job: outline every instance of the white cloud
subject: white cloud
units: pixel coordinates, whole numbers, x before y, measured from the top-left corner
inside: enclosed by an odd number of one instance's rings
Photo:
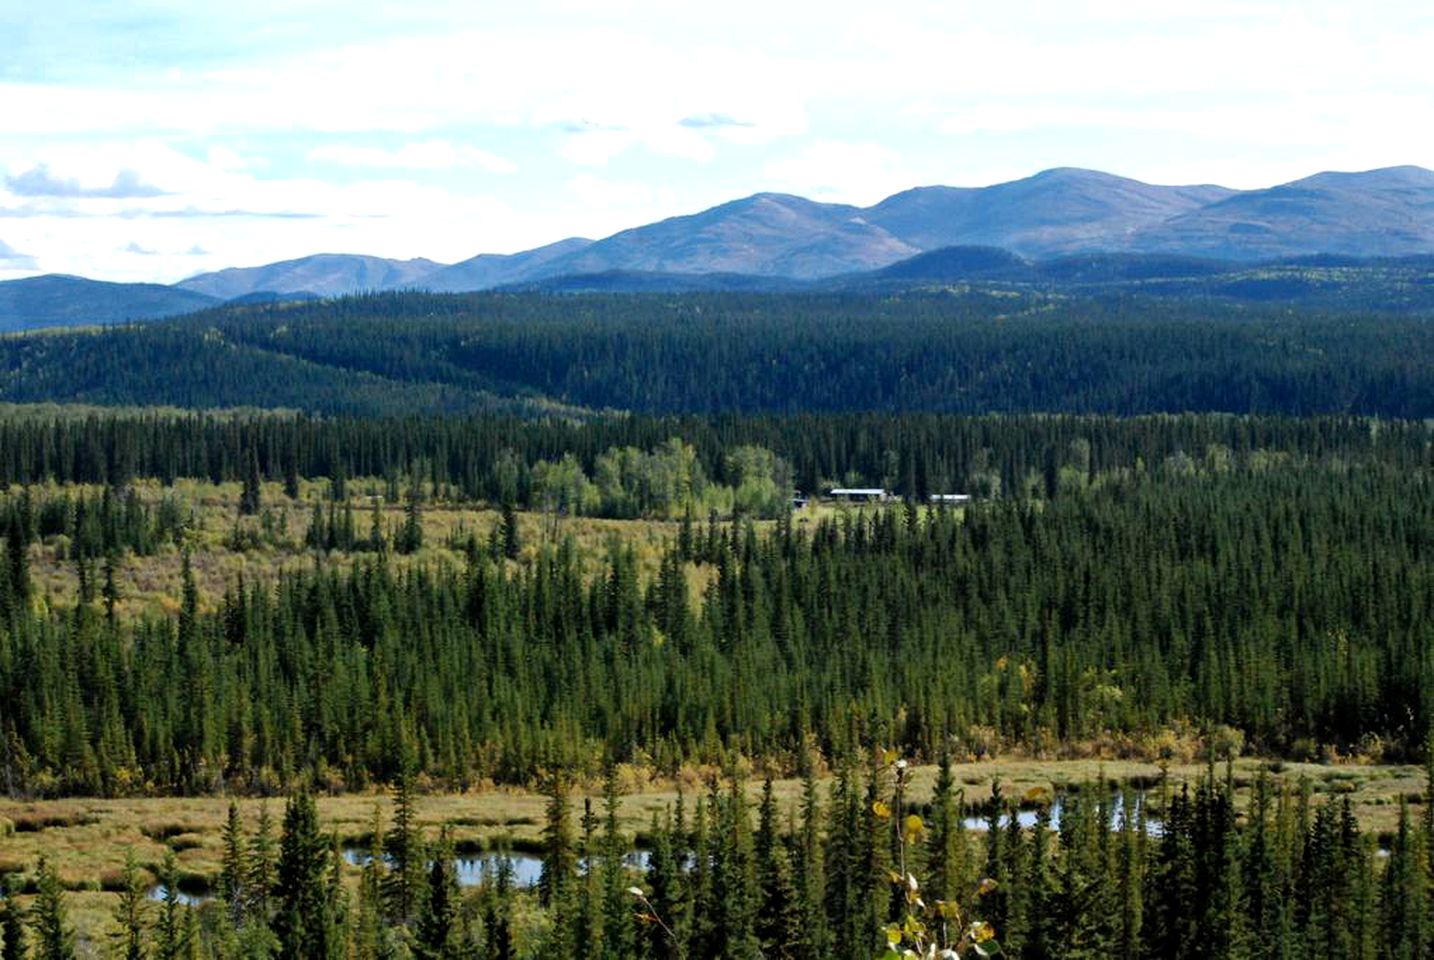
[[[243,156],[237,152],[221,145],[212,145],[207,148],[206,154],[209,166],[219,170],[228,172],[262,168],[267,166],[267,162],[261,158]]]
[[[36,263],[33,258],[13,248],[0,239],[0,279],[6,279],[16,276],[26,275],[36,270]]]
[[[494,153],[467,145],[456,146],[447,140],[428,140],[407,144],[395,151],[343,144],[323,146],[310,150],[307,155],[310,160],[331,162],[350,167],[403,168],[418,170],[447,170],[460,167],[476,167],[495,174],[513,173],[517,168],[514,163]]]
[[[568,134],[558,154],[573,163],[586,166],[598,166],[603,165],[629,148],[635,141],[635,137],[627,131],[595,129]]]
[[[328,250],[401,257],[420,255],[455,261],[511,239],[515,245],[531,246],[548,240],[562,226],[542,217],[524,216],[492,196],[456,194],[440,186],[409,179],[367,179],[341,185],[312,177],[262,178],[224,154],[200,160],[153,141],[143,144],[110,143],[89,147],[49,147],[14,159],[10,169],[25,171],[45,163],[49,181],[81,176],[80,183],[113,183],[113,171],[133,162],[139,176],[167,187],[163,196],[109,197],[81,191],[41,197],[6,196],[0,175],[0,220],[10,242],[31,256],[23,262],[13,259],[2,265],[13,274],[18,263],[29,271],[63,271],[116,280],[176,280],[201,270],[266,262]],[[455,150],[458,160],[476,162],[474,157]]]
[[[824,140],[808,144],[793,154],[769,162],[764,169],[764,178],[775,188],[826,201],[869,205],[897,191],[913,185],[913,176],[903,167],[901,157],[892,150],[876,144]]]
[[[567,185],[570,192],[587,206],[602,209],[642,207],[648,207],[671,202],[675,199],[670,189],[657,188],[646,184],[616,182],[598,177],[589,173],[580,173],[569,180]]]

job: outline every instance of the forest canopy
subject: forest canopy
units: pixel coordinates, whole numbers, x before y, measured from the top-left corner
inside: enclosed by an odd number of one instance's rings
[[[176,320],[91,331],[0,338],[0,400],[215,407],[263,406],[327,413],[505,412],[526,416],[617,410],[648,414],[752,412],[1064,412],[1123,414],[1199,411],[1425,417],[1434,414],[1434,327],[1424,315],[1304,311],[1203,300],[1129,296],[1089,297],[959,287],[883,297],[833,294],[540,295],[530,294],[383,294],[309,303],[229,307]]]

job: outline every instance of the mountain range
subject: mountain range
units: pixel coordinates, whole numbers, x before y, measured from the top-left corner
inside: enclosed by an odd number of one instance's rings
[[[422,289],[436,292],[512,289],[582,290],[792,289],[843,286],[839,279],[892,269],[886,282],[902,276],[902,263],[931,279],[959,280],[978,247],[1027,276],[1020,263],[1062,263],[1070,258],[1106,257],[1101,272],[1157,271],[1178,265],[1180,276],[1218,271],[1230,266],[1330,254],[1356,258],[1398,258],[1434,254],[1434,171],[1408,165],[1356,173],[1323,173],[1263,190],[1241,191],[1215,185],[1159,186],[1092,170],[1055,168],[1024,179],[980,188],[929,186],[906,190],[869,207],[823,203],[788,194],[762,193],[691,214],[642,225],[596,241],[576,237],[512,255],[483,254],[451,266],[426,259],[390,260],[371,256],[324,254],[250,268],[234,268],[192,277],[171,286],[107,283],[55,276],[0,283],[0,329],[161,317],[239,299],[327,297],[362,291]],[[920,259],[934,251],[961,247],[966,252],[933,261]],[[945,272],[938,278],[929,275],[938,263]]]

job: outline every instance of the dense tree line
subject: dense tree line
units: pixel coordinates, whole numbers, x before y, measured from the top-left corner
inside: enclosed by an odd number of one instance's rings
[[[1383,851],[1354,819],[1348,801],[1315,801],[1306,787],[1276,790],[1262,777],[1243,812],[1213,766],[1199,786],[1142,793],[1095,782],[1053,799],[1040,789],[1020,800],[1035,812],[1027,822],[997,784],[980,832],[968,828],[970,815],[950,761],[943,759],[931,800],[917,805],[906,796],[906,766],[880,750],[864,763],[845,755],[828,790],[806,773],[799,802],[782,810],[768,780],[755,809],[740,782],[712,779],[705,791],[653,815],[641,863],[628,856],[634,839],[618,830],[619,795],[610,773],[601,799],[583,798],[580,816],[561,771],[550,776],[538,885],[520,889],[506,853],[493,854],[476,890],[459,888],[447,828],[426,837],[416,824],[411,776],[399,775],[392,821],[385,828],[377,814],[356,885],[346,878],[339,839],[323,832],[311,794],[289,799],[278,838],[266,812],[248,826],[231,804],[217,891],[197,909],[178,903],[173,853],[154,869],[167,889],[162,903],[146,903],[144,881],[132,854],[124,868],[112,936],[119,956],[251,958],[638,958],[844,960],[949,954],[1059,960],[1105,956],[1146,960],[1280,960],[1284,958],[1411,960],[1434,951],[1430,818],[1401,803],[1397,828]],[[64,960],[77,955],[55,871],[42,860],[34,870],[30,909],[18,905],[17,875],[0,892],[0,957]]]
[[[730,751],[788,759],[811,738],[830,756],[859,735],[895,742],[916,758],[1015,741],[1044,750],[1091,738],[1138,746],[1172,725],[1232,725],[1261,749],[1306,756],[1323,744],[1342,750],[1410,751],[1434,721],[1434,563],[1434,480],[1429,469],[1371,454],[1319,457],[1216,449],[1135,469],[1091,472],[1092,449],[1075,442],[1040,480],[1055,497],[999,497],[957,512],[896,506],[799,525],[786,516],[763,535],[750,522],[684,517],[651,579],[640,577],[632,547],[615,539],[596,579],[570,539],[551,540],[517,563],[512,551],[471,546],[466,568],[395,567],[382,551],[343,573],[322,566],[283,575],[272,589],[233,583],[215,611],[202,609],[188,580],[176,616],[118,622],[88,596],[73,610],[26,603],[25,550],[7,547],[0,584],[0,702],[0,780],[11,793],[274,790],[312,776],[350,788],[391,778],[406,760],[456,786],[486,778],[523,783],[549,763],[591,764],[604,753],[668,768]]]
[[[377,419],[147,413],[91,414],[84,416],[29,416],[0,420],[0,484],[71,483],[123,486],[134,478],[199,478],[219,482],[281,481],[294,497],[303,478],[325,478],[341,500],[348,477],[380,478],[390,501],[415,481],[444,498],[544,508],[551,493],[577,500],[605,495],[618,516],[652,504],[655,498],[621,482],[640,472],[700,476],[713,484],[739,489],[745,480],[789,478],[795,488],[814,494],[826,484],[878,485],[920,500],[933,493],[970,492],[985,496],[1058,493],[1059,468],[1070,463],[1090,476],[1159,466],[1173,459],[1194,463],[1256,454],[1317,460],[1378,460],[1398,469],[1420,469],[1434,461],[1429,423],[1344,417],[1168,415],[1127,418],[1079,416],[828,415],[673,417],[605,417],[583,422],[554,418],[534,421],[498,416],[381,418]],[[589,486],[608,477],[608,492]],[[689,448],[671,452],[674,439]]]
[[[554,410],[621,410],[646,413],[909,411],[1065,411],[1122,414],[1192,411],[1428,417],[1434,390],[1434,328],[1425,317],[1314,311],[1123,296],[1090,298],[966,290],[898,295],[732,294],[574,296],[385,294],[311,303],[233,307],[178,320],[93,332],[10,338],[0,343],[0,398],[11,401],[56,400],[201,408],[255,406],[360,414],[490,410],[532,415]]]
[[[147,504],[132,490],[118,492],[113,486],[90,493],[58,490],[36,498],[27,488],[19,496],[7,498],[0,504],[0,530],[20,544],[57,537],[64,537],[70,558],[88,560],[125,552],[147,557],[162,544],[179,542],[190,521],[188,512],[175,497],[165,497],[156,505]]]

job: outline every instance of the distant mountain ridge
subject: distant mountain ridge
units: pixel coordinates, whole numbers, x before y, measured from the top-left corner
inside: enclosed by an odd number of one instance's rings
[[[301,292],[327,296],[336,296],[360,291],[401,289],[420,285],[426,277],[442,269],[444,265],[423,258],[401,261],[368,256],[340,254],[320,254],[302,258],[249,268],[233,268],[195,276],[175,284],[178,288],[225,300],[261,292],[284,293]]]
[[[593,241],[583,238],[569,238],[549,245],[514,254],[481,254],[468,260],[436,270],[425,277],[422,286],[432,292],[461,292],[492,288],[552,274],[546,272],[548,266],[562,257],[573,254],[591,245]]]
[[[862,218],[861,208],[821,203],[786,194],[762,193],[690,215],[676,217],[621,232],[548,264],[548,276],[595,273],[613,270],[668,273],[733,274],[809,279],[882,266],[915,254],[921,250]]]
[[[1434,171],[1410,165],[1359,173],[1324,173],[1264,190],[1235,194],[1135,232],[1127,249],[1251,260],[1319,254],[1342,254],[1365,258],[1406,256],[1434,252]]]
[[[190,278],[178,286],[227,299],[260,290],[334,295],[364,290],[414,288],[451,292],[543,284],[564,276],[684,274],[729,278],[736,275],[807,281],[882,268],[928,251],[954,247],[995,247],[1029,259],[1051,259],[1074,254],[1147,253],[1249,262],[1330,253],[1372,258],[1434,253],[1434,172],[1407,165],[1357,173],[1324,173],[1267,189],[1242,191],[1216,185],[1161,186],[1093,170],[1058,167],[1018,180],[978,188],[930,186],[901,191],[869,207],[824,203],[788,194],[760,193],[697,212],[627,229],[599,241],[572,238],[511,255],[483,254],[454,265],[329,255]]]
[[[0,283],[0,332],[61,326],[120,323],[132,320],[147,320],[193,312],[219,304],[220,300],[198,292],[158,284],[112,283],[65,275],[46,275]]]
[[[1218,186],[1160,187],[1096,171],[1058,167],[1025,179],[981,188],[923,187],[893,195],[864,212],[865,218],[922,251],[951,246],[989,246],[1002,248],[1029,257],[1048,257],[1081,250],[1123,250],[1133,233],[1229,197],[1237,192]]]
[[[455,264],[343,254],[323,254],[249,268],[233,268],[191,277],[169,288],[149,285],[76,286],[75,279],[41,278],[0,283],[0,329],[160,317],[238,298],[281,300],[407,289],[449,293],[491,289],[560,290],[674,290],[796,289],[916,260],[896,273],[937,269],[943,279],[953,279],[954,253],[930,262],[919,258],[932,252],[982,248],[1027,261],[1070,261],[1041,271],[1045,280],[1091,272],[1108,279],[1111,271],[1158,273],[1182,262],[1217,261],[1249,264],[1302,257],[1396,258],[1434,254],[1434,170],[1404,166],[1352,173],[1327,172],[1265,189],[1241,191],[1215,185],[1160,186],[1093,170],[1054,168],[1020,180],[978,188],[931,186],[903,190],[869,207],[824,203],[786,194],[760,193],[694,213],[631,228],[596,241],[576,237],[513,254],[483,254]],[[1021,270],[1009,262],[981,266],[972,277],[1004,270],[1008,280]],[[163,290],[210,299],[182,299]],[[1117,258],[1094,267],[1092,257]]]

